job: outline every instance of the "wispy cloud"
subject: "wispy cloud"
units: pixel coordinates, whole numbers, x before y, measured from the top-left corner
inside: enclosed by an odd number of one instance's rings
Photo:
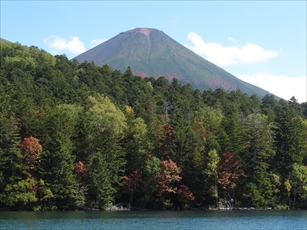
[[[219,44],[215,43],[206,43],[200,36],[195,33],[190,33],[187,38],[192,42],[192,46],[185,44],[186,47],[190,49],[196,53],[205,57],[209,61],[214,63],[218,65],[224,66],[236,64],[249,64],[266,61],[267,60],[278,55],[278,52],[263,49],[263,48],[256,44],[247,43],[243,46],[233,46],[225,47]],[[233,38],[229,37],[229,40],[235,41]]]
[[[92,46],[90,47],[94,47],[108,40],[106,39],[95,39],[91,41]]]
[[[261,73],[257,73],[252,75],[237,75],[238,78],[246,82],[250,83],[268,91],[288,101],[293,95],[297,99],[299,103],[307,102],[307,76],[293,77],[286,76],[282,75],[280,76],[265,72]]]
[[[68,51],[73,54],[79,54],[85,52],[86,50],[84,46],[83,42],[80,41],[78,37],[71,37],[68,41],[64,38],[56,36],[50,36],[44,39],[45,44],[52,48],[56,53],[60,51]]]

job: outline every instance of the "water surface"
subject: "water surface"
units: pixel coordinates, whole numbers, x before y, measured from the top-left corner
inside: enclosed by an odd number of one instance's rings
[[[9,229],[155,229],[246,229],[250,230],[257,229],[289,229],[294,230],[307,229],[307,211],[279,211],[268,210],[264,211],[128,211],[118,212],[98,211],[54,212],[0,212],[0,230]]]

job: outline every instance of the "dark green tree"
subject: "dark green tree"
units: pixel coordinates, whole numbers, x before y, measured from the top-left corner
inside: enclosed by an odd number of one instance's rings
[[[245,128],[245,133],[246,143],[248,146],[245,153],[243,157],[244,163],[243,169],[246,176],[245,180],[246,186],[244,195],[248,201],[248,205],[262,206],[270,204],[273,191],[272,190],[272,185],[269,172],[270,168],[270,163],[275,154],[274,145],[273,133],[272,131],[273,125],[269,123],[266,116],[258,113],[256,109],[251,115],[250,115],[244,119],[243,124]]]
[[[288,177],[294,163],[301,165],[303,164],[303,160],[307,158],[306,143],[306,135],[304,127],[302,120],[292,109],[285,105],[277,114],[276,123],[277,123],[276,136],[276,140],[277,152],[275,158],[277,169],[283,179]]]

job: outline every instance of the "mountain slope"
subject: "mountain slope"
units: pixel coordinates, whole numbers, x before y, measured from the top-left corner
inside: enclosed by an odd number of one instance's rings
[[[84,61],[92,61],[101,66],[105,64],[109,65],[114,69],[125,71],[129,65],[135,74],[143,77],[148,76],[158,77],[163,76],[170,80],[175,77],[182,83],[189,83],[195,88],[200,90],[222,88],[227,91],[235,90],[239,89],[244,92],[248,93],[249,95],[256,94],[261,98],[270,93],[260,88],[245,82],[206,60],[193,52],[170,37],[160,30],[147,28],[138,28],[123,32],[103,43],[75,57],[81,63]]]
[[[0,43],[5,42],[11,42],[2,38],[0,38]]]

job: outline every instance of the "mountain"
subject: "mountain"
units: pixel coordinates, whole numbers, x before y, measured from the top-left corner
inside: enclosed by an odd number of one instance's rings
[[[0,38],[0,43],[5,42],[11,42],[2,38]]]
[[[114,69],[125,71],[129,65],[134,74],[144,77],[149,76],[156,77],[163,76],[170,80],[176,77],[181,84],[190,83],[195,88],[200,90],[222,88],[227,91],[236,90],[240,90],[250,95],[256,94],[261,98],[270,93],[260,88],[241,80],[219,67],[196,54],[167,35],[163,32],[159,30],[151,28],[138,28],[123,32],[101,44],[75,57],[81,64],[84,61],[93,62],[97,65],[101,66],[105,64],[109,65]]]

